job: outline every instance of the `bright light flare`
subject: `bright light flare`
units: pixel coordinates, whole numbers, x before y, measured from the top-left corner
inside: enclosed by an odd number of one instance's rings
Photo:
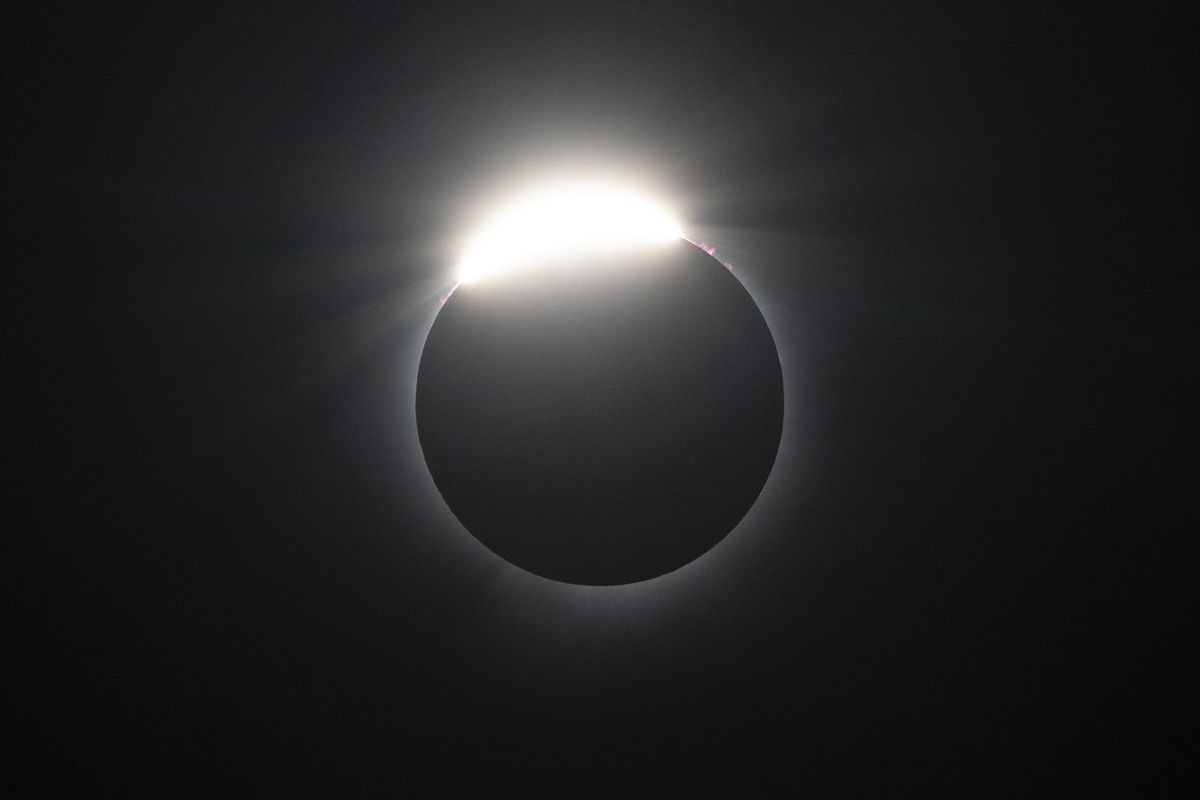
[[[470,284],[553,262],[557,263],[575,253],[607,252],[667,244],[681,237],[681,225],[663,205],[634,189],[607,183],[550,184],[519,196],[488,219],[469,239],[457,270],[458,284]]]

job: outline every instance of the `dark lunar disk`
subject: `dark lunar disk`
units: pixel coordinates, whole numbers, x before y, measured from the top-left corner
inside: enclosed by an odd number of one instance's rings
[[[681,567],[712,548],[742,519],[757,497],[774,463],[782,428],[783,398],[780,362],[769,329],[754,302],[733,274],[706,252],[682,240],[658,250],[590,258],[459,287],[443,306],[428,336],[419,366],[416,411],[420,443],[433,479],[451,510],[475,537],[509,562],[544,577],[577,584],[610,585],[647,580]]]

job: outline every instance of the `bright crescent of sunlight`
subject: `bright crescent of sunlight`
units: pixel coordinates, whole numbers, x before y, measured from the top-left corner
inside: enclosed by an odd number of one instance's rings
[[[682,236],[680,223],[664,204],[633,188],[604,182],[548,184],[519,195],[488,218],[468,239],[457,268],[457,281],[461,284],[473,284],[550,262],[561,263],[562,258],[577,252],[593,252],[596,248],[623,249],[667,244]]]

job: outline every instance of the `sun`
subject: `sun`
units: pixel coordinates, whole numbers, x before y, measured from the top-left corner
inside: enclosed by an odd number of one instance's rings
[[[611,252],[666,245],[682,237],[681,225],[666,204],[633,187],[605,181],[577,181],[545,184],[519,194],[492,214],[468,237],[456,270],[458,284],[473,284],[493,280],[518,272],[571,262],[570,255],[602,249]]]

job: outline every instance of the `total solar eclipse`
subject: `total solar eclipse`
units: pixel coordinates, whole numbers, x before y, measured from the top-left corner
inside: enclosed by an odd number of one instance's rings
[[[711,254],[681,237],[668,215],[638,196],[589,189],[546,192],[519,202],[482,229],[461,261],[458,286],[447,298],[429,332],[420,361],[416,391],[416,420],[424,459],[445,502],[466,529],[494,553],[529,572],[562,582],[592,585],[625,584],[654,578],[692,562],[723,539],[754,504],[774,464],[782,430],[783,394],[779,358],[767,324],[748,292],[729,269]]]

